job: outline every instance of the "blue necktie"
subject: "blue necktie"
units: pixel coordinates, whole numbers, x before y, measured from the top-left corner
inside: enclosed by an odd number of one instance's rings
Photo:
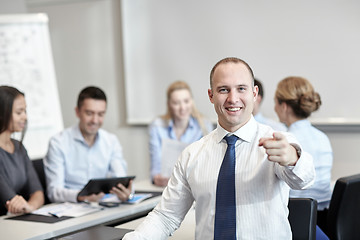
[[[214,240],[236,240],[236,211],[235,188],[235,144],[238,139],[238,137],[234,135],[224,137],[227,142],[228,146],[220,169],[218,177],[216,196],[215,228],[214,229]]]

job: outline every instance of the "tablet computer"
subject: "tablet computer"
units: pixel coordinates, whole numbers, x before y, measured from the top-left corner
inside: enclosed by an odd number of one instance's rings
[[[105,193],[109,193],[112,187],[116,186],[119,182],[120,183],[126,187],[128,187],[130,180],[134,179],[136,177],[134,176],[126,176],[128,177],[108,178],[91,179],[79,193],[78,196],[85,196],[93,194],[97,194],[101,192]]]

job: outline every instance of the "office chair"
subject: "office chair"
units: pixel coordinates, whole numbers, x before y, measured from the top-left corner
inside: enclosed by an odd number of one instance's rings
[[[45,200],[45,204],[51,203],[47,196],[46,187],[46,181],[44,169],[43,159],[34,159],[36,160],[32,160],[33,165],[36,172],[39,178],[41,184],[43,188]]]
[[[338,179],[335,185],[330,203],[328,212],[327,221],[326,233],[330,238],[332,240],[345,240],[360,239],[360,174],[356,174],[358,175],[354,175]]]
[[[317,201],[313,199],[309,198],[290,198],[288,206],[289,210],[289,215],[288,217],[292,232],[293,240],[316,240],[316,231],[317,209]]]

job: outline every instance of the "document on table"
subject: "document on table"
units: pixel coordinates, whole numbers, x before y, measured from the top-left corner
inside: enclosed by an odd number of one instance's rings
[[[39,209],[32,212],[33,214],[37,214],[41,215],[50,216],[60,217],[64,216],[77,217],[102,210],[104,208],[97,206],[92,206],[91,204],[87,203],[74,203],[67,202],[63,203],[46,205]]]
[[[178,159],[181,153],[185,148],[185,147],[189,145],[190,144],[171,139],[164,139],[162,145],[162,159],[161,170],[161,174],[166,177],[170,177],[171,175],[176,162]]]

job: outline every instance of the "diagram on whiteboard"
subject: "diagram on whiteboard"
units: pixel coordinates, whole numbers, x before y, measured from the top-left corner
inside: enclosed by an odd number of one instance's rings
[[[8,85],[13,86],[24,92],[27,105],[28,125],[28,130],[25,136],[24,143],[29,153],[30,157],[43,157],[47,150],[48,142],[49,138],[63,128],[62,117],[60,107],[52,56],[46,15],[42,14],[30,14],[28,15],[0,15],[0,85]]]

